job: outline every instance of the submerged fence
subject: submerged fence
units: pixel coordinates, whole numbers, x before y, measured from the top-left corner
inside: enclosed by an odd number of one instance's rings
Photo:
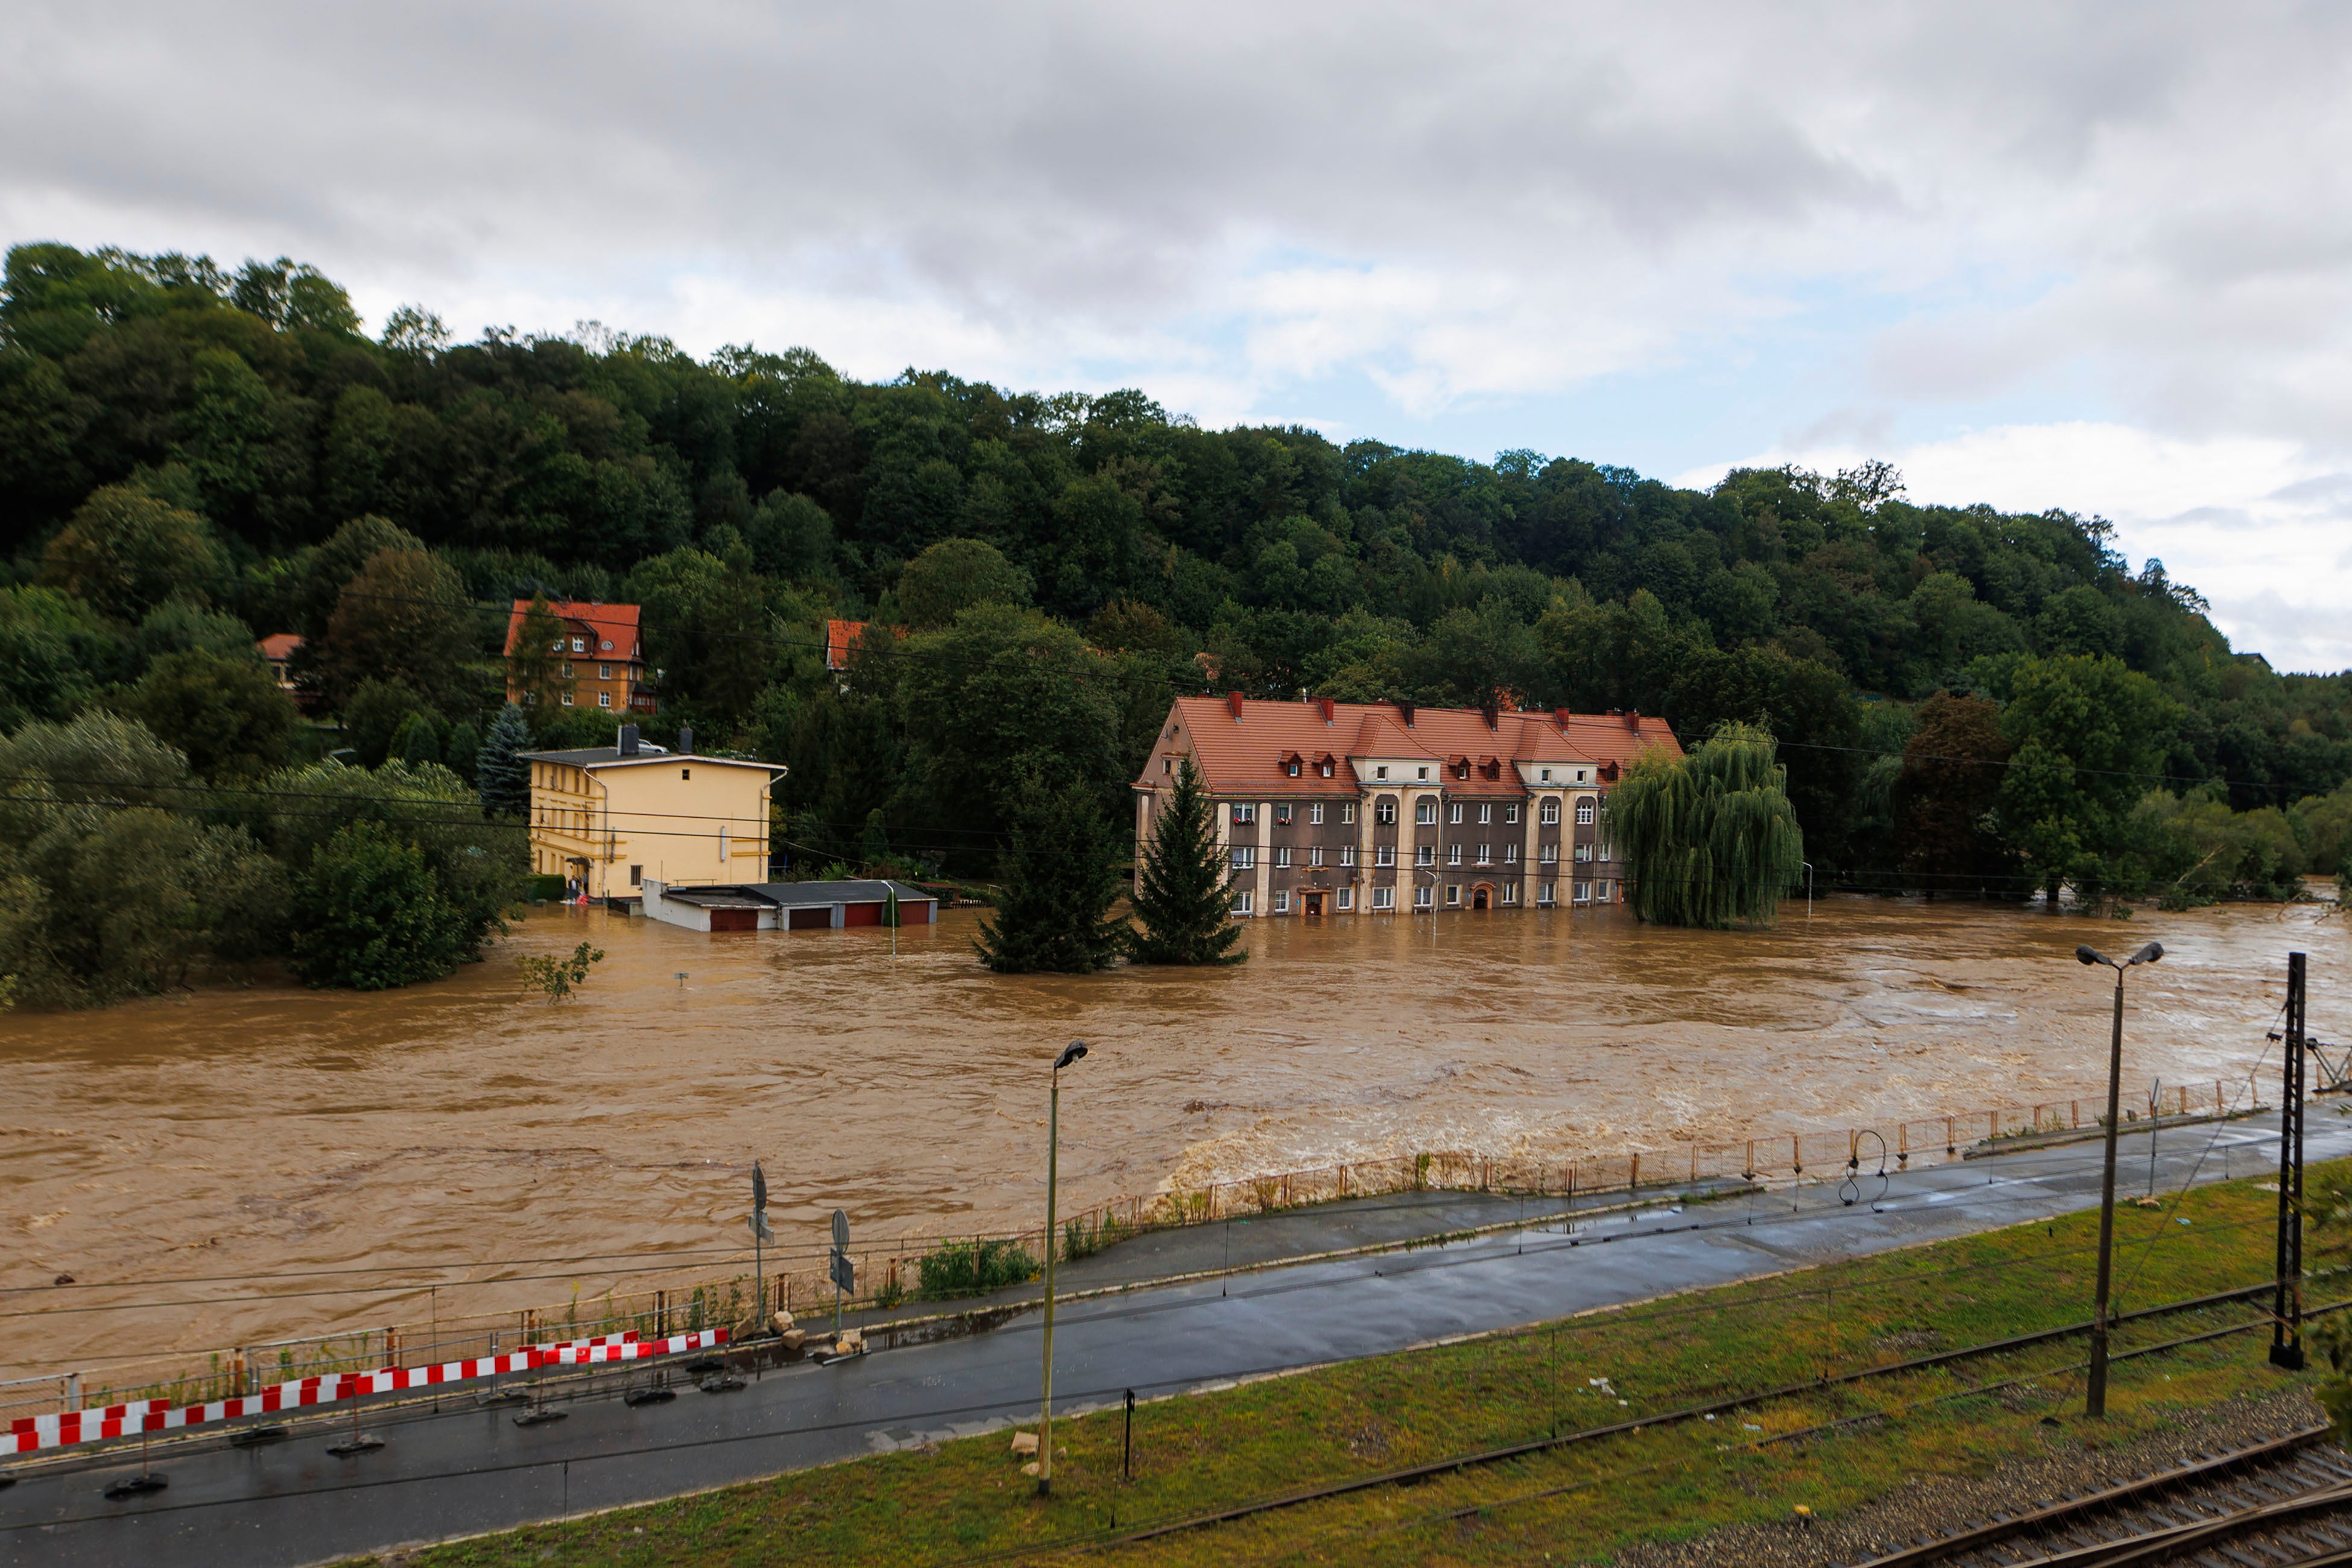
[[[1059,1257],[1075,1259],[1146,1232],[1215,1223],[1344,1199],[1421,1192],[1479,1192],[1564,1199],[1686,1190],[1727,1184],[1786,1184],[1919,1168],[1979,1152],[2097,1129],[2103,1106],[2073,1099],[1832,1131],[1767,1132],[1727,1142],[1681,1143],[1570,1159],[1432,1151],[1219,1182],[1110,1200],[1074,1213],[1059,1227]],[[367,1286],[352,1293],[429,1299],[427,1316],[351,1332],[257,1343],[211,1352],[111,1359],[106,1368],[0,1382],[0,1432],[15,1420],[150,1398],[186,1405],[240,1397],[267,1384],[489,1357],[543,1342],[633,1333],[648,1340],[711,1329],[743,1331],[780,1309],[829,1326],[837,1301],[823,1248],[772,1248],[756,1278],[750,1249],[714,1264],[636,1271],[600,1293],[554,1308],[445,1314],[437,1308],[442,1291],[493,1289],[507,1282],[492,1279]],[[841,1310],[894,1309],[910,1301],[946,1301],[1033,1279],[1047,1245],[1042,1226],[1007,1232],[903,1236],[851,1248],[859,1294],[841,1297]],[[2126,1108],[2128,1119],[2209,1120],[2259,1109],[2251,1078],[2166,1089],[2158,1104],[2143,1096]]]

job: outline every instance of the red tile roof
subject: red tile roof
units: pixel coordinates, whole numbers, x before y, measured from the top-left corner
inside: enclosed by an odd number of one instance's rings
[[[574,656],[637,663],[643,659],[639,630],[639,605],[593,602],[550,601],[549,610],[567,625],[567,638],[575,637],[587,640],[587,649]],[[530,600],[514,599],[504,650],[511,656],[523,622],[530,609]]]
[[[1682,750],[1666,721],[1652,717],[1496,710],[1459,709],[1416,708],[1409,728],[1399,705],[1190,697],[1176,699],[1171,719],[1183,728],[1209,790],[1221,794],[1260,792],[1269,795],[1355,794],[1361,787],[1344,758],[1407,759],[1431,766],[1431,780],[1456,795],[1518,795],[1525,793],[1514,763],[1595,764],[1604,784],[1644,746],[1658,746],[1679,757]],[[1327,752],[1341,759],[1328,780],[1314,764]],[[1161,775],[1150,764],[1138,786],[1152,787]],[[1302,762],[1297,777],[1287,773],[1293,756]],[[1468,778],[1455,776],[1466,763]]]
[[[268,660],[278,661],[289,658],[293,652],[303,646],[304,640],[299,635],[289,633],[278,633],[260,639],[257,646]]]

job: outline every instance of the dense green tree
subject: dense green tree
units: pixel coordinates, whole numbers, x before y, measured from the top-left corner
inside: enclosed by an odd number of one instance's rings
[[[2151,680],[2112,658],[2070,655],[2025,662],[2016,669],[2001,728],[2013,751],[1996,804],[2005,837],[2022,852],[2028,873],[2054,906],[2062,889],[2071,882],[2082,897],[2101,897],[2119,875],[2129,847],[2129,814],[2160,773],[2168,736],[2179,719],[2179,706]]]
[[[373,768],[400,757],[404,737],[416,717],[430,711],[430,705],[412,688],[392,681],[371,679],[362,682],[343,706],[343,731],[359,764]]]
[[[465,917],[445,897],[424,852],[381,822],[361,821],[341,828],[314,854],[295,893],[293,949],[295,971],[312,985],[379,990],[446,976],[472,955]]]
[[[126,673],[134,655],[120,634],[82,602],[51,588],[0,588],[0,734],[11,731],[31,720],[63,721],[93,694],[100,683]]]
[[[404,684],[442,711],[468,711],[478,707],[486,680],[477,667],[476,616],[455,571],[435,555],[418,552],[380,551],[341,591],[317,662],[325,691],[339,705],[348,701],[365,680]]]
[[[1769,733],[1750,725],[1725,724],[1686,756],[1674,757],[1654,748],[1636,760],[1608,798],[1612,832],[1626,864],[1629,898],[1639,918],[1658,923],[1721,929],[1773,924],[1780,898],[1799,879],[1805,848]]]
[[[1000,973],[1088,973],[1110,966],[1127,942],[1128,924],[1109,914],[1120,896],[1125,847],[1102,810],[1098,792],[1081,783],[1025,794],[1016,812],[990,915],[983,917],[975,948],[987,966]]]
[[[949,538],[929,547],[903,568],[895,589],[899,618],[910,629],[928,631],[950,626],[961,611],[982,604],[1025,605],[1030,595],[1030,577],[987,542]]]
[[[544,722],[551,721],[567,705],[565,699],[576,693],[577,676],[563,673],[572,667],[565,657],[565,623],[554,614],[549,596],[543,591],[533,594],[504,654],[508,689],[520,698],[528,716]]]
[[[166,653],[155,659],[141,680],[115,702],[121,710],[142,722],[154,735],[181,752],[196,773],[215,782],[268,773],[284,764],[298,715],[268,668],[248,647],[233,656],[202,650]]]
[[[1895,847],[1905,872],[1929,893],[1974,891],[2007,895],[2015,891],[2013,860],[2002,844],[1993,814],[2011,748],[2000,727],[1999,707],[1983,698],[1939,692],[1919,707],[1917,727],[1905,748],[1895,789]]]
[[[475,784],[477,764],[482,739],[471,720],[460,720],[450,727],[442,761],[468,784]]]
[[[527,721],[519,705],[509,703],[502,707],[484,737],[474,765],[481,814],[492,819],[521,820],[530,810],[530,764],[519,755],[533,748]]]
[[[1238,889],[1234,886],[1228,856],[1218,840],[1214,804],[1202,788],[1198,772],[1189,755],[1181,759],[1144,851],[1131,901],[1142,929],[1132,940],[1131,951],[1138,963],[1171,964],[1229,964],[1245,960],[1246,951],[1234,951],[1241,934],[1232,914]]]
[[[153,606],[178,594],[205,592],[224,581],[226,563],[203,517],[131,486],[109,486],[93,492],[46,549],[43,568],[44,581],[89,603],[101,613],[134,622]]]

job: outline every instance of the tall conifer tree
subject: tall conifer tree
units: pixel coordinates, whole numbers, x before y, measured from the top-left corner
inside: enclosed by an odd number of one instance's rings
[[[519,706],[509,702],[500,710],[480,745],[475,764],[478,794],[484,816],[490,818],[520,818],[530,811],[530,764],[518,755],[532,746],[527,721]]]
[[[1175,964],[1231,964],[1246,959],[1246,951],[1233,951],[1241,931],[1231,917],[1236,896],[1225,853],[1216,839],[1215,803],[1203,792],[1192,758],[1181,759],[1173,785],[1159,816],[1138,879],[1132,903],[1144,929],[1132,942],[1137,962]]]
[[[1122,856],[1093,792],[1085,784],[1074,784],[1054,795],[1032,795],[1017,813],[992,918],[984,919],[975,946],[984,963],[1000,973],[1087,973],[1109,966],[1128,940],[1127,922],[1108,916],[1120,893]]]

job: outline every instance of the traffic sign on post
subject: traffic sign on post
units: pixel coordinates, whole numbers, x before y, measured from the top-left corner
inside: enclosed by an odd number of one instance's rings
[[[830,1277],[839,1291],[855,1293],[855,1271],[853,1262],[846,1254],[835,1251],[831,1257]]]

